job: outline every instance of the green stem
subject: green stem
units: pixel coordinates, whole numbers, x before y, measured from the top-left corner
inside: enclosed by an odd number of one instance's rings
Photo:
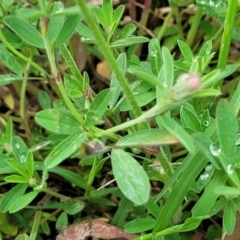
[[[31,231],[30,238],[31,240],[35,240],[37,236],[38,232],[38,231],[40,224],[41,219],[42,211],[36,211],[34,217],[33,225]]]
[[[128,84],[128,83],[118,65],[114,56],[103,35],[102,34],[100,29],[87,5],[86,1],[82,0],[76,0],[77,3],[85,17],[85,21],[87,22],[93,33],[95,37],[96,40],[97,38],[98,45],[101,49],[104,56],[110,67],[117,77],[118,82],[127,98],[133,110],[134,115],[136,116],[140,116],[142,112],[140,107],[139,107],[135,98]]]
[[[173,9],[171,8],[170,12],[169,12],[164,20],[164,22],[159,31],[157,37],[157,38],[160,42],[165,32],[169,25],[169,23],[173,15]]]
[[[43,190],[44,192],[50,195],[60,199],[62,200],[66,200],[69,199],[69,198],[63,195],[51,190],[52,189],[47,188]]]
[[[200,8],[198,8],[195,15],[194,16],[192,20],[192,23],[189,31],[187,37],[186,41],[189,46],[191,46],[193,43],[195,37],[198,30],[199,26],[202,16],[202,9]]]
[[[41,27],[42,37],[44,44],[48,59],[50,64],[51,72],[54,78],[55,77],[56,77],[58,73],[57,66],[56,68],[55,55],[54,48],[51,47],[49,40],[47,36],[48,19],[46,18],[42,18],[40,23]],[[47,4],[46,2],[45,0],[45,4]]]
[[[237,8],[238,2],[237,0],[229,0],[228,3],[228,5],[224,27],[220,49],[219,57],[218,59],[218,63],[217,67],[221,69],[224,69],[227,63],[229,52],[232,34],[232,29],[233,31],[235,17],[237,12]]]
[[[165,155],[161,152],[159,153],[158,153],[156,158],[160,163],[164,171],[165,174],[167,174],[163,176],[165,181],[165,183],[172,177],[173,173],[173,169],[170,163],[167,159]]]
[[[189,99],[180,100],[179,102],[174,101],[174,99],[166,99],[165,101],[163,100],[161,104],[156,105],[146,112],[144,113],[140,116],[132,120],[126,122],[119,125],[106,130],[101,134],[104,135],[119,131],[134,125],[140,123],[151,120],[153,118],[159,115],[161,115],[170,110],[182,104]]]
[[[181,40],[184,40],[184,36],[182,26],[181,20],[182,21],[180,12],[179,11],[178,6],[175,2],[171,1],[169,1],[169,3],[172,9],[171,11],[173,11],[174,16],[175,14],[177,29]]]
[[[25,102],[26,92],[28,77],[28,73],[30,65],[28,62],[27,65],[25,69],[24,76],[21,87],[20,98],[20,117],[23,119],[25,119]]]
[[[57,81],[56,79],[57,85],[66,104],[68,108],[81,125],[82,126],[84,126],[85,122],[81,115],[79,114],[74,105],[68,96],[68,95],[63,85],[63,83],[61,79],[57,79]]]
[[[82,87],[84,87],[84,81],[83,77],[76,64],[71,54],[65,44],[64,44],[59,47],[62,54],[65,60],[65,61],[68,65],[73,75],[77,78],[80,83]],[[81,89],[83,90],[85,89]]]
[[[45,76],[47,76],[48,75],[46,71],[37,64],[30,59],[26,57],[15,49],[7,40],[0,29],[0,39],[9,50],[17,56],[24,61],[28,63],[43,74]]]
[[[143,11],[141,15],[141,18],[139,22],[139,26],[142,26],[139,28],[138,35],[139,36],[144,36],[144,32],[147,27],[146,28],[148,20],[150,11],[151,9],[151,0],[145,0]],[[136,53],[139,56],[141,54],[142,50],[142,45],[143,44],[139,45]]]

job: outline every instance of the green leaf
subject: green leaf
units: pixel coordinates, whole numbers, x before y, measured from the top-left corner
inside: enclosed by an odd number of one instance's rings
[[[25,162],[25,159],[28,151],[27,147],[22,139],[18,136],[14,136],[11,141],[11,144],[14,155],[18,161],[22,163],[23,162]]]
[[[126,24],[119,32],[118,35],[118,39],[122,39],[127,38],[133,34],[136,30],[136,28],[137,28],[135,24],[131,23]]]
[[[62,15],[60,16],[51,16],[48,24],[47,33],[48,39],[51,41],[55,41],[60,31],[61,30],[64,23],[64,18],[66,17]],[[54,2],[53,5],[52,14],[61,12],[64,8],[64,4],[60,1],[56,1],[58,2]]]
[[[227,234],[230,235],[233,233],[236,221],[236,214],[233,202],[232,200],[229,200],[226,205],[223,216],[223,227]]]
[[[17,58],[2,45],[0,45],[0,58],[2,63],[7,67],[14,73],[18,75],[15,77],[15,75],[11,74],[0,75],[3,76],[4,76],[2,80],[4,82],[2,83],[7,82],[10,80],[11,82],[11,79],[14,80],[14,76],[16,79],[17,80],[19,80],[23,73],[23,69],[21,65],[18,63]],[[5,83],[4,85],[6,85]]]
[[[29,178],[19,175],[10,175],[6,177],[5,176],[4,181],[14,183],[28,183],[29,179]]]
[[[206,109],[203,113],[201,117],[201,127],[203,132],[208,128],[211,123],[210,114],[208,109]]]
[[[235,169],[235,166],[232,164],[231,159],[228,158],[224,153],[223,151],[222,153],[220,148],[220,153],[218,157],[219,157],[219,162],[221,163],[222,167],[230,180],[231,180],[233,184],[234,183],[237,188],[238,186],[239,188],[240,184],[239,176]]]
[[[145,205],[145,207],[149,214],[150,214],[155,218],[157,218],[159,216],[160,212],[161,209],[159,208],[158,204],[155,203],[156,197],[155,199],[155,195],[154,197],[150,197],[148,201]]]
[[[120,39],[115,41],[111,43],[110,47],[113,48],[120,48],[127,47],[131,45],[143,43],[150,41],[148,40],[150,39],[142,36],[131,36],[133,37],[129,37],[124,39]]]
[[[17,15],[19,18],[23,19],[36,18],[40,18],[45,16],[46,15],[43,11],[35,9],[36,8],[22,8],[18,10]]]
[[[79,11],[81,14],[81,11],[79,7],[79,6],[76,5],[76,6],[65,8],[58,7],[57,11],[53,11],[50,15],[51,17],[54,16],[54,17],[57,16],[61,16],[74,15],[79,14]]]
[[[18,226],[13,223],[9,217],[9,214],[1,212],[0,213],[0,220],[1,224],[0,225],[0,229],[1,233],[5,234],[5,235],[10,237],[11,236],[16,236],[18,232]]]
[[[206,58],[210,55],[212,48],[212,43],[209,39],[209,41],[205,42],[203,46],[201,48],[199,52],[198,56],[202,56],[202,57]]]
[[[220,146],[221,151],[230,159],[230,162],[234,157],[236,149],[237,135],[238,128],[238,124],[234,108],[232,106],[227,100],[223,100],[221,101],[220,101],[217,107],[216,116],[217,114],[217,129],[219,138]]]
[[[239,67],[239,64],[228,64],[225,69],[216,69],[212,71],[205,75],[201,78],[202,88],[208,88],[206,87],[212,88],[212,86],[216,84],[216,83],[222,79],[223,79],[235,72]]]
[[[188,133],[175,121],[174,120],[167,116],[162,116],[161,118],[162,120],[163,126],[171,133],[175,136],[177,137],[177,138],[190,153],[192,153],[195,151],[195,147],[193,143],[192,139]]]
[[[67,73],[64,77],[64,84],[65,88],[69,95],[69,92],[73,91],[71,90],[75,90],[82,91],[83,90],[81,85],[79,81],[79,80],[72,75],[68,74]],[[80,93],[79,95],[79,99],[81,97]]]
[[[111,78],[110,89],[110,98],[109,105],[110,109],[112,109],[116,103],[119,97],[121,92],[121,88],[119,84],[118,80],[115,74],[116,73],[113,73]],[[125,77],[126,72],[127,62],[126,53],[120,53],[116,61],[119,67],[119,68]]]
[[[66,212],[62,212],[58,217],[56,223],[56,229],[60,229],[59,230],[67,227],[68,223],[68,216]]]
[[[128,147],[137,146],[141,147],[142,146],[158,146],[162,145],[178,143],[178,141],[175,136],[169,133],[169,132],[165,130],[156,129],[153,129],[149,130],[144,130],[134,133],[125,136],[119,140],[116,144],[117,147]]]
[[[81,37],[81,41],[84,42],[88,42],[95,43],[95,38],[93,33],[91,29],[85,25],[81,23],[79,23],[76,28],[76,30],[79,34]]]
[[[161,68],[162,63],[161,56],[160,44],[158,39],[154,38],[152,39],[151,39],[148,46],[149,58],[151,64],[152,72],[157,76]]]
[[[108,22],[106,17],[103,11],[98,7],[96,7],[92,9],[93,13],[95,16],[98,22],[105,28],[107,28]]]
[[[155,92],[145,92],[147,93],[138,94],[134,96],[137,102],[140,107],[144,106],[153,101],[156,97],[156,96]],[[132,106],[130,105],[129,101],[125,100],[121,106],[120,109],[120,111],[127,111],[132,110]]]
[[[227,200],[226,198],[220,198],[222,199],[217,200],[213,205],[211,209],[209,210],[208,214],[209,216],[213,216],[217,214],[224,206],[226,204]]]
[[[182,125],[187,127],[190,128],[196,132],[201,131],[201,127],[199,119],[197,118],[195,114],[194,114],[189,110],[185,107],[181,107],[180,113],[180,117],[181,119]]]
[[[31,240],[31,238],[25,233],[21,233],[23,234],[19,234],[17,237],[17,238],[14,239],[16,240]]]
[[[183,56],[186,61],[191,62],[192,62],[194,55],[193,57],[193,53],[191,49],[185,42],[181,40],[177,40],[178,45]]]
[[[16,75],[12,74],[3,74],[5,75],[0,75],[0,86],[2,86],[10,84],[15,81],[23,80],[23,77],[20,77]]]
[[[2,2],[7,6],[11,6],[14,2],[14,0],[3,0]]]
[[[6,161],[8,162],[8,164],[13,168],[21,175],[27,178],[29,177],[28,173],[21,163],[15,160],[10,159]]]
[[[35,191],[31,191],[33,192],[30,192],[26,194],[21,196],[17,199],[15,199],[15,201],[11,206],[9,210],[10,213],[13,213],[18,211],[24,208],[30,203],[31,203],[38,194],[40,192]]]
[[[222,195],[227,198],[234,198],[240,195],[240,190],[236,188],[227,186],[220,186],[222,185],[218,186],[215,190],[215,193],[219,195]]]
[[[13,187],[6,193],[4,195],[1,201],[0,205],[0,209],[3,213],[7,212],[12,204],[24,194],[27,188],[27,184],[17,184],[17,185]]]
[[[82,18],[83,17],[79,14],[74,14],[76,15],[70,15],[64,23],[57,37],[56,38],[56,43],[55,41],[56,46],[59,46],[65,43],[73,34],[76,28],[76,27],[80,22]]]
[[[51,100],[48,93],[46,91],[40,90],[38,93],[38,99],[39,103],[44,110],[52,108],[51,107]]]
[[[164,90],[164,88],[162,84],[158,81],[156,76],[147,69],[143,69],[143,67],[141,66],[131,66],[128,68],[128,72],[129,72],[134,75],[140,79],[148,82],[158,87],[163,90]]]
[[[83,133],[79,134],[77,134],[71,135],[64,140],[55,147],[50,153],[45,160],[44,164],[47,169],[50,169],[58,165],[59,164],[64,160],[69,157],[79,148],[81,143],[83,142],[85,138],[85,134]]]
[[[113,171],[114,176],[118,185],[120,189],[127,198],[133,202],[138,205],[143,205],[148,201],[150,193],[150,185],[148,177],[146,173],[142,167],[131,155],[124,151],[120,149],[114,149],[111,154],[111,159]]]
[[[156,220],[155,220],[151,218],[138,218],[129,222],[124,226],[124,230],[129,233],[141,233],[150,230],[154,227],[155,223]]]
[[[95,98],[91,104],[86,116],[86,122],[85,126],[87,127],[91,127],[98,123],[99,120],[101,119],[105,112],[109,103],[111,95],[110,96],[109,89],[104,89],[106,90],[102,90]]]
[[[162,48],[162,59],[163,65],[161,69],[161,71],[158,78],[163,85],[168,88],[172,87],[173,83],[174,75],[174,66],[173,59],[169,50],[169,49],[164,46]]]
[[[210,216],[201,216],[197,217],[193,217],[186,219],[184,223],[182,224],[173,226],[165,229],[161,231],[154,234],[154,237],[158,237],[172,234],[181,232],[185,232],[190,231],[195,229],[200,225],[201,221],[209,217]]]
[[[58,109],[49,109],[38,112],[35,116],[35,119],[37,123],[51,132],[62,134],[73,134],[82,131],[82,129],[79,123],[71,113]]]
[[[7,29],[3,28],[1,29],[2,33],[9,43],[15,48],[20,48],[20,47],[22,43],[22,39],[17,35],[13,32]]]
[[[207,214],[212,214],[214,211],[213,207],[216,203],[217,200],[219,196],[216,194],[215,190],[219,185],[223,185],[226,183],[227,179],[227,175],[222,171],[216,170],[211,180],[206,187],[203,194],[201,196],[198,200],[197,202],[192,209],[192,216],[201,216]]]
[[[86,189],[87,187],[87,181],[82,177],[78,174],[74,172],[58,167],[53,167],[55,168],[49,169],[49,172],[52,172],[59,175],[68,181],[72,184],[73,184],[83,189]],[[38,169],[41,170],[42,170],[42,167]],[[39,166],[39,162],[37,165]]]
[[[107,25],[110,25],[112,22],[113,11],[112,2],[111,0],[105,0],[103,1],[102,10],[104,15],[105,15],[107,23]]]
[[[33,154],[32,152],[28,152],[26,159],[26,168],[28,173],[28,177],[31,178],[33,177],[34,173],[34,159]]]
[[[70,215],[73,215],[82,211],[85,206],[83,202],[79,201],[80,202],[73,202],[72,200],[68,200],[63,202],[62,203],[62,207],[65,212]]]
[[[112,19],[113,23],[114,21],[115,28],[112,30],[116,30],[115,29],[119,23],[122,17],[125,7],[124,5],[119,5],[114,12]]]
[[[15,16],[8,16],[3,19],[3,22],[13,31],[27,43],[38,48],[44,48],[44,45],[41,34],[29,23]]]
[[[208,136],[204,133],[197,133],[193,135],[193,137],[197,145],[200,150],[208,160],[209,161],[211,162],[216,169],[220,169],[220,166],[219,161],[216,160],[215,156],[218,155],[219,150],[218,149],[217,147],[213,145],[212,141],[209,136]]]

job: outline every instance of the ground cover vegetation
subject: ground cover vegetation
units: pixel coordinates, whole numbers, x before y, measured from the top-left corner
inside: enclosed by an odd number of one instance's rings
[[[239,228],[240,194],[240,142],[238,113],[240,108],[239,64],[240,54],[240,18],[238,1],[192,0],[177,0],[161,1],[151,0],[133,1],[100,1],[2,0],[0,4],[0,208],[0,239],[34,240],[51,239],[65,240],[70,239],[135,239],[142,240],[237,239],[233,232]]]

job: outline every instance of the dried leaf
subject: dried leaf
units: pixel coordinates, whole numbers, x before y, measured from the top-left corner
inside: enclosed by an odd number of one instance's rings
[[[128,240],[133,239],[137,237],[137,236],[138,235],[125,233],[124,230],[118,227],[102,222],[98,220],[88,220],[73,224],[64,229],[58,236],[57,234],[56,240],[84,240],[88,238],[89,237],[108,240],[114,239],[115,240]]]
[[[97,64],[96,71],[99,76],[109,83],[111,78],[111,74],[108,66],[106,61],[101,61],[103,62],[100,62]]]

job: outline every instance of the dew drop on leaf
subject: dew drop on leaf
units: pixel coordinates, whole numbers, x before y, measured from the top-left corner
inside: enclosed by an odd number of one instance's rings
[[[25,160],[26,156],[23,154],[21,155],[20,156],[20,161],[21,163],[25,162]]]
[[[209,149],[212,155],[215,156],[219,156],[221,152],[221,149],[213,144],[211,144]]]
[[[232,165],[228,165],[227,168],[228,175],[229,174],[233,174],[234,170]]]
[[[157,56],[157,52],[154,50],[153,49],[150,53],[151,57],[156,57]]]
[[[213,169],[213,165],[211,164],[209,164],[205,167],[205,171],[211,171]]]
[[[200,176],[200,180],[204,181],[205,180],[206,180],[211,176],[207,173],[202,174]]]
[[[203,121],[203,125],[207,127],[209,126],[209,121]]]
[[[20,144],[18,143],[16,143],[15,146],[16,149],[20,149]]]

